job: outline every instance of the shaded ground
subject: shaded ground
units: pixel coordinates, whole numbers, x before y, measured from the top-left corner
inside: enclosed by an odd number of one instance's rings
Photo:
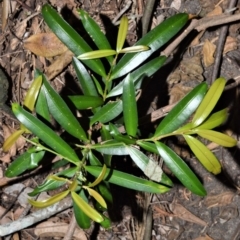
[[[174,149],[184,157],[186,161],[201,179],[208,192],[208,196],[203,198],[193,195],[175,180],[175,186],[170,192],[160,195],[150,195],[114,188],[115,203],[109,214],[113,220],[111,229],[107,230],[94,226],[83,234],[90,239],[119,239],[123,240],[128,239],[141,240],[156,239],[173,240],[178,239],[213,240],[235,240],[240,239],[240,220],[239,216],[240,204],[238,192],[240,184],[239,146],[230,150],[214,146],[210,146],[221,162],[223,169],[222,173],[217,176],[208,173],[188,151],[169,142]],[[60,91],[65,87],[69,91],[69,79],[74,82],[75,74],[71,66],[63,65],[57,68],[49,68],[55,59],[46,59],[35,55],[23,48],[23,40],[35,33],[48,31],[38,11],[44,3],[48,2],[58,10],[72,25],[76,24],[75,9],[80,7],[87,11],[105,29],[106,33],[110,37],[114,36],[116,29],[111,23],[119,12],[127,5],[128,1],[110,1],[106,0],[84,1],[69,0],[59,1],[32,0],[22,1],[11,1],[12,13],[9,13],[6,27],[1,31],[0,40],[0,65],[7,78],[10,88],[6,95],[5,83],[0,75],[0,81],[1,134],[0,138],[1,144],[11,129],[16,129],[17,123],[9,113],[5,110],[1,106],[9,106],[11,101],[21,102],[25,93],[32,81],[34,69],[38,68],[46,71],[56,89]],[[180,99],[187,91],[200,82],[205,80],[210,84],[213,68],[211,51],[214,47],[210,44],[205,51],[203,45],[208,41],[213,44],[217,44],[220,28],[214,27],[202,33],[203,37],[196,34],[191,35],[181,43],[180,51],[173,53],[168,64],[144,87],[142,96],[139,101],[139,111],[141,116],[174,102]],[[20,181],[10,182],[4,182],[4,172],[12,158],[22,153],[26,142],[20,142],[11,153],[1,153],[0,175],[2,179],[1,184],[0,214],[2,218],[1,225],[28,214],[26,201],[22,203],[19,197],[21,192],[40,183],[48,173],[39,173]],[[200,13],[201,16],[213,11],[218,1],[168,1],[162,0],[155,3],[153,17],[150,23],[153,27],[160,23],[161,17],[169,17],[179,11],[185,11],[192,14]],[[230,26],[228,33],[228,38],[219,73],[231,83],[235,83],[239,80],[239,66],[240,56],[238,48],[239,42],[239,24],[235,23]],[[222,130],[237,138],[239,131],[239,104],[238,87],[236,83],[233,88],[225,90],[219,108],[229,107],[229,121]],[[42,227],[44,234],[39,239],[61,239],[67,230],[71,219],[71,208],[45,221],[49,225]],[[134,0],[126,11],[127,15],[133,19],[130,23],[129,28],[128,43],[132,45],[141,33],[141,15],[145,12],[146,6],[142,0]],[[36,226],[34,225],[11,236],[12,239],[38,239],[40,233],[36,232]],[[223,10],[227,9],[228,1],[224,1],[219,5]],[[152,128],[152,124],[148,123],[145,127],[145,132]],[[57,226],[56,230],[52,226],[53,222]],[[169,173],[168,169],[163,164],[163,168]],[[55,76],[51,75],[55,71]],[[52,231],[47,231],[50,227]]]

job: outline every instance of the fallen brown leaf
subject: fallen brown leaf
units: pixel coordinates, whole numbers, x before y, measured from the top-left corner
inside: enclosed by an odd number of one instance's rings
[[[207,67],[208,67],[214,63],[214,56],[213,58],[216,48],[216,46],[207,39],[206,39],[203,46],[203,62],[206,68]]]
[[[209,196],[206,197],[204,203],[208,209],[209,208],[218,206],[222,206],[230,204],[232,202],[233,198],[236,195],[232,192],[225,192],[217,195]]]
[[[238,46],[237,39],[230,36],[227,36],[227,37],[224,48],[223,52],[224,54],[228,52],[232,51],[238,48]]]
[[[48,32],[50,33],[41,33],[33,35],[24,41],[24,47],[28,50],[39,56],[50,57],[52,57],[60,55],[67,51],[67,47],[58,39],[54,33]]]
[[[213,239],[207,235],[203,236],[201,236],[194,239],[195,240],[215,240]]]

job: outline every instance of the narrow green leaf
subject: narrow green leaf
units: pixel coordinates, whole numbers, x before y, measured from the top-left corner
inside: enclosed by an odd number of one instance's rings
[[[84,109],[89,109],[98,107],[102,105],[103,103],[103,101],[101,97],[91,96],[80,95],[77,95],[73,96],[68,96],[68,97],[77,109],[81,110]]]
[[[89,151],[88,154],[89,161],[90,165],[102,166],[102,164],[100,160],[96,157],[92,151]]]
[[[135,70],[136,71],[131,72],[131,77],[133,80],[135,87],[135,89],[139,89],[141,87],[141,83],[144,77],[150,77],[162,67],[165,62],[167,58],[165,56],[162,56],[155,58],[144,64],[140,67]],[[123,90],[123,85],[124,81],[121,81],[120,83],[111,90],[107,96],[107,97],[111,97],[116,96],[122,94]]]
[[[216,131],[210,130],[200,129],[196,129],[196,131],[195,131],[198,135],[202,137],[218,144],[225,147],[232,147],[236,145],[237,144],[237,140],[227,135]]]
[[[124,80],[123,89],[123,97],[122,95],[123,103],[123,113],[125,128],[128,135],[135,137],[137,132],[138,124],[138,116],[136,99],[134,85],[130,75],[127,75],[130,77],[128,77]]]
[[[111,56],[116,55],[116,51],[111,49],[106,49],[102,50],[97,50],[85,53],[82,54],[77,57],[78,59],[82,60],[95,59]]]
[[[37,201],[30,199],[28,199],[29,203],[33,206],[37,208],[44,208],[52,205],[60,201],[64,198],[69,194],[69,190],[65,190],[67,191],[64,191],[58,194],[54,195],[54,196],[42,201]]]
[[[105,178],[108,182],[124,187],[138,191],[141,191],[153,193],[164,193],[170,190],[168,187],[140,178],[126,173],[115,170],[109,169],[107,169],[106,177]],[[85,169],[92,175],[96,177],[99,173],[101,171],[101,167],[93,166],[85,166]]]
[[[120,22],[120,24],[118,32],[117,40],[116,51],[119,53],[122,48],[123,48],[124,42],[125,42],[128,30],[128,20],[127,16],[124,15],[121,19]]]
[[[60,137],[50,128],[38,119],[33,116],[28,112],[23,109],[19,104],[13,102],[12,107],[13,112],[19,121],[25,126],[34,134],[40,138],[43,142],[49,146],[55,151],[70,161],[75,164],[79,164],[79,160],[76,154],[72,148]]]
[[[145,51],[149,50],[149,47],[147,46],[141,45],[137,45],[139,46],[133,46],[124,48],[118,52],[121,53],[134,53],[138,52]]]
[[[196,176],[183,160],[171,149],[164,144],[160,142],[155,142],[160,155],[163,159],[165,163],[168,167],[180,181],[185,187],[195,194],[202,196],[206,196],[206,191],[201,183]]]
[[[20,129],[16,131],[7,138],[4,143],[2,147],[3,151],[7,152],[13,145],[18,139],[25,131],[26,130],[22,129],[24,130]]]
[[[100,213],[99,213],[94,209],[86,202],[76,193],[75,192],[71,192],[71,195],[73,200],[78,207],[90,218],[94,221],[99,223],[103,221],[103,218]]]
[[[104,215],[102,213],[102,216],[104,219],[100,224],[103,228],[108,229],[111,227],[111,220]]]
[[[113,155],[128,155],[128,151],[125,144],[121,142],[119,142],[115,140],[110,140],[103,142],[100,144],[95,144],[91,147],[94,149],[104,154]]]
[[[109,184],[110,183],[108,183],[104,181],[102,181],[97,187],[100,193],[103,197],[108,203],[113,203],[113,199],[111,191]]]
[[[149,46],[150,50],[133,54],[126,54],[122,57],[113,70],[111,75],[111,79],[115,79],[120,77],[128,73],[145,61],[150,55],[161,47],[166,43],[181,30],[188,20],[188,14],[182,13],[173,16],[169,18],[155,28],[138,41],[134,46],[141,45]]]
[[[137,141],[137,144],[144,149],[150,152],[157,154],[159,154],[158,150],[155,144],[148,142],[141,141]]]
[[[29,152],[27,151],[14,160],[8,168],[5,173],[5,176],[10,178],[13,177],[17,176],[28,170],[34,169],[34,168],[38,167],[38,164],[42,159],[45,153],[45,151],[34,152],[30,151]]]
[[[44,183],[36,187],[32,192],[28,193],[28,195],[32,197],[37,195],[42,192],[45,192],[57,189],[67,183],[65,182],[67,181],[58,181],[51,179],[47,179]]]
[[[99,26],[85,11],[81,10],[79,10],[79,12],[80,18],[85,29],[94,42],[98,48],[99,49],[111,49],[111,46],[108,40],[104,34],[103,33]],[[107,58],[110,64],[112,64],[113,61],[113,57],[111,56],[107,57]]]
[[[46,4],[42,7],[42,13],[44,20],[52,31],[56,34],[59,39],[77,56],[78,56],[83,53],[92,51],[91,47],[90,47],[80,35],[60,16],[58,14],[50,5]],[[84,62],[91,70],[97,73],[102,77],[106,77],[106,75],[104,67],[102,63],[99,59],[94,59],[96,60],[88,60]]]
[[[109,102],[105,105],[98,111],[94,114],[94,115],[90,120],[90,125],[92,125],[97,122],[106,123],[112,120],[118,116],[122,111],[123,110],[122,106],[122,102],[123,101],[119,100],[114,102]]]
[[[92,196],[103,208],[107,209],[107,205],[104,199],[103,198],[98,192],[91,188],[84,186],[83,188],[87,190],[90,196]]]
[[[214,173],[212,174],[217,174],[221,172],[221,166],[219,162],[215,156],[205,145],[195,138],[191,136],[187,135],[183,135],[186,141],[193,152],[198,159],[202,164],[208,171]]]
[[[227,109],[223,109],[223,110],[217,112],[213,114],[204,122],[199,126],[196,128],[201,129],[212,129],[219,126],[224,123],[227,119]]]
[[[223,78],[218,78],[212,85],[208,91],[206,95],[201,103],[198,108],[193,118],[192,123],[194,127],[199,126],[209,115],[215,106],[219,99],[224,89],[226,82],[227,81]]]
[[[102,86],[101,85],[97,79],[96,79],[94,75],[92,75],[93,80],[97,89],[98,93],[102,96],[104,95],[103,92]]]
[[[128,145],[131,145],[136,143],[136,140],[132,138],[131,139],[128,135],[116,134],[117,135],[113,135],[114,139],[115,139],[120,142],[122,142]]]
[[[205,83],[201,83],[185,96],[168,114],[161,122],[157,128],[154,135],[154,138],[159,137],[162,135],[170,133],[178,129],[192,114],[197,108],[202,100],[207,90],[207,84]]]
[[[45,78],[44,77],[43,81],[45,96],[46,96],[49,109],[50,112],[53,116],[56,121],[69,133],[77,138],[78,138],[84,141],[88,141],[87,137],[85,132],[67,105],[57,92],[53,89]]]
[[[80,228],[85,229],[86,229],[90,228],[91,224],[90,218],[83,212],[81,208],[79,208],[77,204],[73,201],[73,207],[74,213],[76,220],[76,221]],[[88,205],[88,200],[83,190],[81,190],[79,194],[79,195]]]
[[[41,75],[34,79],[34,80],[26,94],[23,105],[29,110],[32,112],[34,108],[39,92],[42,84],[42,77]]]
[[[84,95],[91,96],[99,96],[97,92],[96,88],[92,79],[84,65],[75,57],[73,57],[73,61],[72,61],[74,69],[75,69],[77,76],[78,79],[80,83],[82,91],[83,91]]]

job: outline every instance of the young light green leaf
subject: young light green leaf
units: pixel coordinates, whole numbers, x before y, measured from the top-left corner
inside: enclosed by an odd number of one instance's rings
[[[160,142],[155,142],[160,155],[163,159],[165,163],[168,167],[181,182],[188,189],[195,194],[202,196],[206,196],[206,191],[201,183],[196,176],[183,160],[171,149],[164,144]]]
[[[80,35],[60,16],[58,14],[50,5],[46,4],[42,7],[42,13],[44,20],[52,31],[56,34],[59,39],[77,56],[78,56],[83,53],[92,51],[91,47],[90,47]],[[90,69],[98,74],[103,77],[106,77],[106,75],[104,67],[102,63],[99,59],[94,59],[96,60],[88,60],[84,62]]]
[[[153,193],[164,193],[170,190],[168,187],[158,184],[154,182],[143,179],[123,172],[117,171],[118,170],[107,169],[106,177],[105,178],[108,182],[124,187],[138,191],[141,191]],[[101,167],[93,166],[85,166],[85,169],[92,175],[96,177],[100,173],[101,169]]]
[[[116,49],[117,52],[118,54],[123,47],[124,43],[125,42],[128,30],[128,20],[127,15],[126,17],[125,15],[121,18],[120,23],[117,39],[117,42]]]
[[[95,59],[111,56],[116,55],[116,51],[111,49],[106,49],[102,50],[97,50],[85,53],[82,54],[77,57],[78,59],[82,60]]]
[[[77,138],[78,138],[84,141],[88,141],[87,137],[85,132],[67,105],[57,92],[53,89],[45,78],[43,80],[44,90],[50,112],[56,121],[69,133]]]
[[[178,103],[175,106],[161,122],[157,128],[154,135],[154,138],[160,137],[162,135],[170,133],[178,129],[192,114],[197,108],[202,100],[207,90],[207,84],[205,83],[201,83],[190,92]]]
[[[132,76],[130,76],[133,80],[135,88],[135,89],[139,89],[141,87],[141,83],[144,77],[150,77],[162,67],[165,62],[167,58],[165,56],[161,56],[156,58],[155,58],[138,68],[134,71],[129,74]],[[107,96],[107,98],[110,97],[116,96],[122,94],[123,90],[123,86],[124,80],[123,80],[116,86],[111,90]],[[128,76],[127,74],[126,79]]]
[[[60,192],[59,194],[54,195],[54,196],[42,201],[37,201],[30,199],[28,199],[29,203],[33,206],[37,208],[44,208],[52,205],[58,202],[64,198],[69,194],[69,190],[65,190],[67,191]]]
[[[124,48],[118,52],[121,53],[134,53],[138,52],[145,51],[149,50],[149,47],[147,46],[141,45],[137,45],[139,46],[133,46]]]
[[[74,96],[68,96],[68,97],[74,105],[78,110],[87,109],[95,108],[101,106],[103,103],[103,99],[101,97],[91,96],[80,95],[76,95]]]
[[[180,31],[185,24],[188,20],[188,14],[181,13],[173,16],[169,18],[155,28],[138,41],[134,46],[141,45],[149,46],[150,50],[133,54],[125,54],[120,60],[114,68],[111,76],[111,80],[115,79],[127,74],[146,60],[150,55],[161,47]]]
[[[92,79],[84,65],[75,57],[73,57],[73,61],[72,61],[74,69],[75,69],[77,76],[78,79],[80,83],[82,91],[83,91],[84,95],[91,96],[99,96],[97,92],[96,88]]]
[[[96,45],[100,50],[105,49],[111,49],[111,46],[108,40],[101,30],[98,24],[84,11],[80,9],[79,12],[80,18],[83,25],[85,29]],[[113,61],[113,57],[109,56],[111,57],[107,57],[108,60],[111,65]]]
[[[98,185],[103,179],[106,173],[106,165],[104,164],[101,172],[98,177],[94,180],[95,181],[91,183],[87,186],[91,188],[92,188]]]
[[[198,135],[202,137],[218,144],[225,147],[232,147],[236,145],[237,144],[237,140],[227,135],[216,131],[210,130],[200,129],[196,129],[196,131],[195,131]]]
[[[90,218],[94,221],[99,223],[103,221],[103,218],[100,213],[99,213],[94,209],[86,202],[75,192],[71,192],[71,195],[73,200],[78,207]]]
[[[23,109],[19,104],[13,102],[12,107],[13,112],[19,121],[25,126],[34,134],[38,137],[46,144],[52,148],[53,150],[57,152],[64,157],[69,161],[77,165],[79,161],[78,157],[72,148],[60,137],[50,128],[38,119],[33,116],[28,112]]]
[[[27,151],[14,160],[8,168],[5,173],[6,177],[10,177],[8,178],[14,177],[19,175],[27,170],[30,170],[35,168],[38,167],[38,164],[42,159],[45,153],[45,151],[34,152],[30,151],[29,152]]]
[[[224,89],[226,82],[227,81],[223,78],[218,78],[212,85],[208,91],[206,95],[201,103],[198,108],[193,118],[192,123],[194,127],[199,126],[209,115],[215,106],[219,99]]]
[[[73,201],[73,205],[74,215],[75,215],[76,221],[80,228],[85,229],[86,229],[90,228],[91,224],[90,218],[80,209],[82,208],[79,208],[77,204]],[[84,192],[84,190],[81,190],[79,194],[80,197],[87,203],[88,203],[88,200]]]
[[[128,151],[125,144],[121,142],[114,140],[109,140],[104,142],[103,142],[100,144],[94,144],[92,147],[92,149],[96,149],[95,150],[104,154],[113,155],[128,155]]]
[[[124,80],[123,89],[123,93],[122,97],[123,101],[123,113],[125,128],[128,135],[135,137],[137,132],[138,124],[138,116],[136,99],[134,85],[130,75],[128,75],[128,77]]]
[[[25,131],[24,129],[20,129],[16,131],[12,134],[5,140],[3,145],[2,147],[3,151],[7,152],[13,145],[18,139]]]
[[[118,116],[122,111],[123,109],[122,105],[122,101],[120,100],[113,102],[109,102],[105,105],[98,111],[94,114],[94,115],[90,120],[90,125],[92,125],[97,122],[106,123],[112,120]]]
[[[187,135],[183,135],[183,136],[191,149],[195,155],[202,164],[208,171],[214,173],[212,174],[217,174],[221,172],[221,166],[219,162],[215,156],[205,145],[195,138],[191,136]]]
[[[227,119],[227,109],[223,109],[223,110],[217,112],[213,114],[202,124],[201,125],[196,128],[198,129],[212,129],[219,126],[224,123]]]
[[[32,112],[34,108],[39,92],[42,84],[42,74],[35,79],[34,80],[26,94],[23,105],[29,110]]]

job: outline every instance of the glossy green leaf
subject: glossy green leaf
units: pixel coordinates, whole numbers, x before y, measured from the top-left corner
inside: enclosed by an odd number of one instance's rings
[[[87,203],[76,193],[75,192],[71,192],[72,198],[76,205],[90,218],[94,221],[99,223],[103,221],[103,218],[100,213],[99,213]]]
[[[90,196],[92,196],[103,208],[107,209],[107,205],[104,199],[103,198],[98,192],[91,188],[84,186],[83,188],[87,190]]]
[[[168,167],[173,173],[180,181],[185,187],[195,194],[202,196],[206,196],[206,191],[201,183],[196,176],[183,160],[171,149],[164,144],[160,142],[156,142],[156,145],[160,155],[163,159],[165,163]]]
[[[102,170],[99,175],[94,181],[94,182],[91,183],[87,186],[91,188],[92,188],[98,185],[103,179],[106,173],[106,165],[104,164],[102,168]]]
[[[122,97],[123,101],[123,113],[125,128],[128,135],[135,137],[137,132],[138,124],[138,116],[136,99],[134,85],[130,75],[128,75],[128,77],[124,80],[123,89],[123,93]]]
[[[81,208],[79,208],[77,204],[73,201],[73,207],[74,213],[76,220],[76,221],[80,228],[85,229],[86,229],[90,228],[91,224],[90,218],[83,212]],[[83,190],[81,190],[79,194],[80,198],[84,199],[82,200],[85,201],[88,205],[88,200]]]
[[[102,140],[103,141],[111,140],[112,138],[112,137],[109,131],[105,125],[102,125],[100,132]],[[106,165],[107,166],[111,166],[112,155],[109,155],[103,154],[104,162]]]
[[[201,129],[212,129],[219,126],[224,123],[227,119],[227,109],[223,109],[223,110],[217,112],[213,114],[204,122],[199,126],[196,128]]]
[[[158,150],[155,144],[148,142],[141,141],[137,141],[137,144],[144,149],[150,152],[157,154],[159,154]]]
[[[57,176],[61,176],[64,177],[71,178],[75,175],[78,170],[78,168],[76,167],[70,167],[72,168],[68,168],[58,172],[59,173],[54,174]],[[63,160],[65,160],[64,158]]]
[[[120,142],[122,142],[128,145],[131,145],[136,143],[136,140],[132,138],[131,139],[128,135],[116,134],[117,135],[113,135],[114,139],[115,139]]]
[[[2,148],[4,152],[5,150],[5,152],[9,150],[18,139],[25,131],[25,130],[20,129],[16,131],[12,134],[5,140],[3,145]]]
[[[72,61],[74,69],[75,69],[77,76],[78,79],[80,83],[82,91],[83,91],[84,95],[91,96],[99,96],[97,92],[96,88],[92,79],[89,73],[83,64],[75,57],[73,57],[73,61]]]
[[[120,24],[118,32],[117,40],[116,51],[119,53],[122,48],[123,48],[124,42],[125,42],[128,30],[128,19],[126,15],[125,15],[121,18],[120,23]]]
[[[32,112],[34,108],[39,92],[42,84],[42,77],[41,75],[34,79],[34,80],[29,89],[27,92],[26,96],[25,96],[23,104],[24,106],[25,107]]]
[[[72,148],[60,137],[50,128],[38,119],[33,116],[28,112],[23,109],[19,104],[13,102],[12,107],[13,112],[19,121],[25,126],[34,134],[40,138],[43,142],[49,146],[55,151],[70,161],[75,164],[79,164],[79,160],[78,157]]]
[[[104,142],[103,142],[100,144],[96,144],[92,146],[92,148],[104,154],[113,155],[128,155],[128,151],[125,144],[121,142],[114,140],[109,140]]]
[[[148,77],[150,77],[162,67],[165,62],[167,58],[165,56],[162,56],[155,58],[144,64],[131,73],[131,77],[133,80],[135,88],[135,90],[140,88],[141,84],[142,81],[145,76]],[[120,83],[111,90],[107,96],[107,97],[111,97],[116,96],[122,94],[123,90],[123,85],[124,81],[121,81]],[[126,79],[128,77],[127,75]]]
[[[109,102],[105,105],[98,111],[94,114],[94,115],[90,120],[90,125],[92,125],[97,122],[106,123],[112,120],[118,116],[122,111],[123,110],[122,106],[122,102],[123,101],[119,100],[114,102]]]
[[[94,75],[92,75],[93,80],[96,86],[98,92],[102,97],[104,95],[102,87],[98,80],[96,79]]]
[[[178,129],[192,114],[197,108],[202,100],[207,90],[207,84],[205,83],[201,83],[190,92],[178,103],[175,106],[161,122],[157,128],[154,135],[155,138],[160,136],[166,134],[170,133]]]
[[[69,194],[69,190],[65,190],[67,191],[64,191],[58,194],[54,195],[54,196],[42,201],[37,201],[30,199],[28,199],[29,203],[33,206],[37,208],[44,208],[52,205],[60,201],[64,198]]]
[[[36,187],[35,188],[32,192],[28,193],[28,195],[32,197],[37,195],[42,192],[46,192],[48,191],[57,189],[67,183],[65,182],[67,181],[58,181],[51,179],[47,179],[44,183]]]
[[[52,31],[56,34],[59,39],[77,56],[78,56],[83,53],[92,51],[91,47],[90,47],[82,37],[62,18],[50,5],[46,4],[42,7],[42,13],[44,20]],[[107,76],[106,75],[105,70],[103,65],[99,59],[94,59],[96,60],[88,60],[84,62],[91,70],[97,73],[103,77]]]
[[[89,15],[89,14],[82,10],[79,10],[79,13],[81,21],[85,29],[94,42],[98,48],[99,49],[111,49],[111,46],[108,40],[104,34],[103,33],[99,26]],[[113,62],[113,57],[109,57],[107,58],[110,64]]]
[[[44,77],[43,81],[45,96],[46,96],[49,109],[50,112],[56,121],[69,133],[77,138],[78,138],[84,141],[88,141],[85,131],[83,129],[76,118],[71,111],[67,105],[57,92],[52,88],[45,78]]]
[[[113,70],[111,75],[111,79],[115,79],[120,77],[128,73],[145,61],[150,55],[161,47],[166,43],[181,30],[188,20],[188,14],[181,13],[173,16],[169,18],[160,24],[138,41],[134,46],[138,45],[142,45],[149,46],[150,50],[133,54],[126,54],[122,57]]]
[[[93,151],[89,151],[88,153],[88,157],[90,165],[102,166],[102,164],[100,160],[94,155]]]
[[[68,96],[68,97],[74,105],[78,110],[89,109],[98,107],[102,105],[103,103],[103,101],[101,97],[91,96],[80,95],[76,95],[74,96]]]
[[[21,174],[27,170],[30,170],[35,168],[38,167],[38,164],[42,159],[45,153],[45,151],[33,152],[29,151],[29,152],[27,151],[14,160],[8,168],[5,173],[5,176],[10,178],[13,177],[17,176]]]
[[[218,144],[225,147],[232,147],[236,145],[237,144],[237,140],[227,135],[216,131],[210,130],[200,129],[196,129],[196,131],[195,131],[198,135],[202,137]]]
[[[102,181],[97,187],[99,191],[99,192],[108,203],[113,203],[113,199],[111,191],[109,184],[109,183]]]
[[[206,95],[201,103],[198,108],[193,118],[192,123],[194,127],[199,126],[209,115],[215,106],[219,99],[224,89],[226,82],[227,81],[223,78],[218,78],[212,85],[208,91]]]
[[[105,219],[99,224],[104,228],[107,229],[111,227],[111,220],[104,215],[101,216]]]
[[[138,191],[141,191],[153,193],[164,193],[170,190],[168,187],[158,184],[154,182],[143,179],[126,173],[115,170],[109,169],[107,169],[106,177],[105,178],[108,182],[124,187]],[[99,173],[101,171],[101,167],[93,166],[85,166],[85,169],[92,175],[96,177]]]
[[[134,53],[138,52],[145,51],[149,50],[149,47],[147,46],[141,45],[137,45],[139,46],[133,46],[124,48],[118,52],[121,53]]]
[[[193,152],[198,159],[202,164],[208,171],[214,173],[212,174],[217,174],[221,172],[221,166],[219,162],[215,156],[205,145],[195,138],[191,136],[187,135],[183,135],[186,141]]]
[[[95,59],[111,56],[116,55],[116,51],[111,49],[106,49],[102,50],[97,50],[85,53],[82,54],[77,57],[78,59],[82,60]]]

